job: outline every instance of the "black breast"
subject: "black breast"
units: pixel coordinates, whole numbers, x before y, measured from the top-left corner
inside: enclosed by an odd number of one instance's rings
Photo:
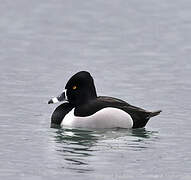
[[[73,108],[73,106],[69,103],[64,103],[60,105],[54,110],[54,111],[51,118],[51,127],[59,127],[62,121],[66,114],[70,112]]]

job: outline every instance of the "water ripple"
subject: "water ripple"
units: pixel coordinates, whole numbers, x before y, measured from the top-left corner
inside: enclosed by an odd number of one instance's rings
[[[121,152],[123,153],[133,151],[141,151],[147,148],[152,148],[151,144],[157,140],[157,136],[158,132],[156,131],[148,131],[145,129],[139,129],[131,130],[123,129],[99,130],[95,130],[77,129],[69,128],[67,129],[58,129],[55,131],[54,140],[56,143],[56,150],[62,158],[64,157],[66,164],[63,168],[67,168],[74,171],[78,172],[82,172],[93,171],[93,169],[91,166],[91,159],[93,159],[100,153],[104,153],[108,157],[112,156],[116,154]]]

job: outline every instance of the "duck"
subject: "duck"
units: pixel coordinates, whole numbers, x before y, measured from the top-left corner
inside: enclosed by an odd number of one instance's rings
[[[86,128],[93,128],[97,129],[114,128],[126,128],[130,129],[141,128],[145,127],[149,120],[151,118],[160,114],[162,110],[154,111],[148,111],[142,108],[134,106],[130,104],[123,100],[117,98],[106,96],[97,96],[94,80],[90,73],[86,71],[80,71],[73,75],[66,84],[64,91],[60,95],[56,97],[51,98],[48,102],[48,104],[52,104],[64,101],[63,103],[56,108],[53,113],[51,117],[51,127],[55,127]]]

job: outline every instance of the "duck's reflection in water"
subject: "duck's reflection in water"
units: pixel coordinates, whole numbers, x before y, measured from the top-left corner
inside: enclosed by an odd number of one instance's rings
[[[63,156],[67,163],[67,166],[62,168],[64,168],[71,169],[81,173],[82,173],[94,170],[89,166],[88,161],[88,157],[93,155],[92,154],[92,150],[90,149],[97,141],[99,137],[100,136],[95,135],[94,131],[78,129],[67,128],[69,129],[59,129],[56,131],[55,140],[58,143],[57,150]]]
[[[98,156],[100,151],[105,150],[109,151],[111,147],[117,151],[117,149],[128,151],[129,149],[135,151],[139,151],[149,147],[149,143],[153,142],[157,137],[158,132],[148,131],[143,128],[141,129],[134,129],[130,130],[124,129],[96,130],[76,129],[70,128],[65,129],[57,129],[54,137],[57,144],[56,149],[59,153],[67,161],[63,168],[65,168],[77,171],[79,173],[86,173],[95,169],[91,165],[91,156]]]

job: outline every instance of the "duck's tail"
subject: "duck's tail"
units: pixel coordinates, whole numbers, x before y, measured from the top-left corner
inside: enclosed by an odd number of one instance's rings
[[[139,112],[139,116],[134,116],[133,123],[133,128],[141,128],[145,127],[145,126],[151,117],[153,117],[158,115],[163,111],[159,110],[157,111],[152,112],[144,111]]]
[[[149,117],[150,118],[158,115],[163,111],[161,110],[157,110],[159,111],[150,112]]]

